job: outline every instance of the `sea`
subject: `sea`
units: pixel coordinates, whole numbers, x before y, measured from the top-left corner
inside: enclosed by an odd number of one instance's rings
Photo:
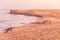
[[[19,14],[21,15],[9,14],[10,13],[10,9],[0,9],[0,34],[6,32],[6,29],[13,27],[19,27],[25,25],[29,23],[34,22],[38,19],[38,17],[32,16],[23,15]]]

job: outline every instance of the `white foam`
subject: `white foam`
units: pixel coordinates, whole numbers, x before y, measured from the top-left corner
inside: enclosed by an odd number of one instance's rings
[[[37,20],[37,17],[32,16],[20,15],[7,14],[2,13],[4,14],[0,13],[0,33],[6,32],[5,31],[5,29],[7,29],[11,27],[17,27],[22,26],[31,22],[33,22]],[[5,13],[7,13],[6,11]]]

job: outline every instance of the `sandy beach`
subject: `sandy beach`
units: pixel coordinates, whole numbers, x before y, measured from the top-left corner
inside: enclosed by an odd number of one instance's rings
[[[60,10],[38,10],[37,8],[36,10],[26,10],[26,11],[23,11],[23,10],[12,10],[12,11],[10,11],[10,13],[8,15],[10,15],[10,16],[7,16],[4,19],[2,19],[0,21],[7,19],[7,21],[6,22],[0,22],[0,28],[1,30],[0,31],[1,35],[0,35],[0,40],[60,40]],[[14,24],[13,26],[10,25]],[[16,20],[16,19],[19,19],[19,20]],[[1,25],[1,23],[3,24]],[[23,26],[22,24],[24,24]],[[32,14],[34,14],[32,15]],[[21,20],[21,19],[23,19]],[[0,14],[1,15],[1,14]],[[37,15],[37,16],[36,16]],[[38,15],[39,15],[39,16]],[[2,17],[3,17],[3,16]],[[14,19],[14,20],[13,19]],[[22,26],[21,25],[22,25]],[[5,27],[6,27],[6,28]],[[10,28],[10,29],[9,29]]]

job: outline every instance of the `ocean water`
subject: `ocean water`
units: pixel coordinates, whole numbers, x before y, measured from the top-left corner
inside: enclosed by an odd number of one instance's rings
[[[31,22],[33,22],[37,20],[39,18],[32,16],[20,15],[9,14],[10,10],[0,10],[0,34],[5,32],[6,30],[7,29],[11,27],[17,27],[22,26]]]

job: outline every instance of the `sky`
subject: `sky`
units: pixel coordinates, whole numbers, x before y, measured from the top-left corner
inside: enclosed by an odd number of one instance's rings
[[[60,9],[60,0],[0,0],[0,9]]]

